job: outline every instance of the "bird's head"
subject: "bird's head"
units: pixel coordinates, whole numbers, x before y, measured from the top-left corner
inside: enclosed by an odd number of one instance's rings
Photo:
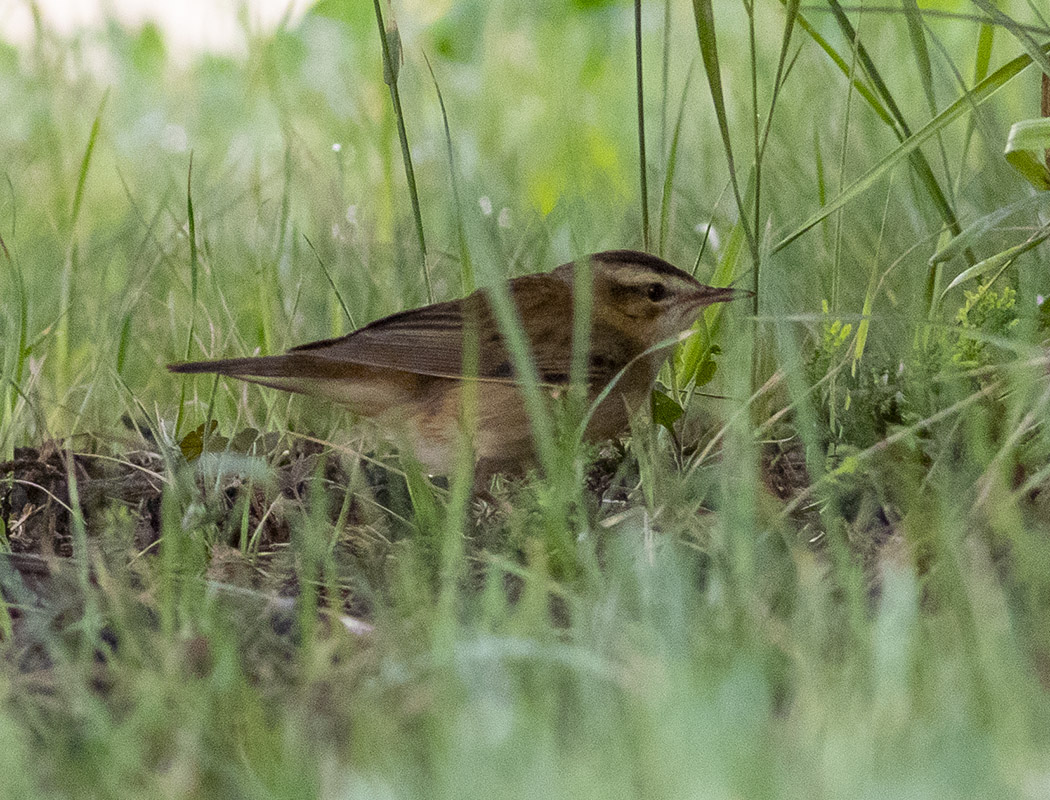
[[[687,273],[658,257],[632,250],[614,250],[590,255],[593,306],[592,315],[648,347],[670,338],[692,326],[702,309],[709,305],[751,295],[747,290],[711,287],[700,282]],[[575,272],[575,263],[571,262],[557,268],[555,274],[571,283]]]

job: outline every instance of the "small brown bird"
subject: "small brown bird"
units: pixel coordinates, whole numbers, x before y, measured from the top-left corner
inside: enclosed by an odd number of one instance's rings
[[[500,471],[519,471],[534,455],[532,430],[513,362],[485,289],[464,298],[389,315],[342,337],[303,344],[282,355],[170,364],[175,373],[218,373],[274,388],[329,398],[397,435],[431,473],[449,472],[456,456],[463,388],[468,380],[476,380],[478,417],[473,439],[479,481]],[[667,350],[646,351],[688,329],[707,305],[750,295],[747,291],[707,286],[660,258],[630,249],[590,254],[592,303],[590,344],[586,365],[588,396],[591,403],[614,378],[614,387],[594,411],[585,434],[592,441],[613,437],[627,427],[629,414],[646,403]],[[572,354],[575,262],[566,263],[550,272],[511,279],[509,286],[541,385],[553,396],[568,386]],[[476,324],[478,351],[477,370],[464,369],[464,335]]]

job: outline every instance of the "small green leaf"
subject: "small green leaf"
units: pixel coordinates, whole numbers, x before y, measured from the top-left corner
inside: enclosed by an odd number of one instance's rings
[[[695,373],[694,378],[695,386],[699,387],[707,384],[713,379],[717,371],[719,365],[709,356],[705,361],[700,364]]]
[[[1003,267],[1025,252],[1034,248],[1050,237],[1050,231],[1045,231],[1029,241],[1000,252],[976,264],[960,273],[945,289],[941,295],[941,300],[952,289],[967,281]]]
[[[217,421],[213,419],[208,423],[207,432],[205,434],[205,427],[203,423],[185,436],[179,443],[180,450],[187,461],[191,462],[199,458],[206,450],[212,452],[225,450],[229,441],[224,437],[213,435],[218,425]]]
[[[834,475],[850,475],[857,472],[861,463],[860,459],[855,455],[850,455],[845,457],[833,472]]]
[[[205,429],[205,425],[202,424],[182,438],[179,443],[180,450],[187,461],[192,461],[198,458],[203,452],[203,443]],[[209,433],[215,430],[217,424],[217,420],[211,420],[209,424]]]
[[[259,438],[260,433],[257,429],[249,427],[241,430],[230,441],[229,446],[231,451],[238,453],[248,454],[252,452],[252,447]]]
[[[131,38],[130,56],[132,64],[139,72],[158,79],[165,62],[167,54],[162,33],[157,25],[152,22],[147,22],[142,28],[139,34]]]
[[[673,426],[684,413],[684,409],[668,395],[658,390],[653,389],[651,397],[652,414],[654,422],[664,427],[669,431],[673,432]]]
[[[1050,148],[1050,119],[1040,118],[1018,121],[1011,126],[1004,153],[1006,159],[1015,170],[1039,190],[1050,190],[1050,172],[1042,159],[1043,153]]]

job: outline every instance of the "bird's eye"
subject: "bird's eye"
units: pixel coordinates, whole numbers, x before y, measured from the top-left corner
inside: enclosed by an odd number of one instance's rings
[[[647,297],[650,301],[657,302],[663,299],[667,296],[668,292],[667,288],[661,283],[654,282],[647,286],[645,292]]]

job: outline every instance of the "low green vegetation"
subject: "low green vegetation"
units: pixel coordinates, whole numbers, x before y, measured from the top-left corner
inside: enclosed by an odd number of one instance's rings
[[[176,53],[156,28],[114,24],[64,40],[41,26],[29,47],[0,46],[0,613],[0,795],[15,797],[1041,798],[1050,795],[1050,404],[1047,129],[1050,20],[1037,3],[702,2],[641,4],[646,180],[640,179],[634,7],[626,2],[322,3],[265,35],[245,26],[245,52],[231,56]],[[345,332],[381,316],[603,250],[644,245],[705,281],[757,289],[757,298],[712,313],[666,366],[653,409],[621,441],[581,447],[551,423],[545,472],[495,480],[485,500],[471,500],[467,472],[432,480],[372,430],[331,405],[222,379],[169,375],[168,361],[271,353]]]

